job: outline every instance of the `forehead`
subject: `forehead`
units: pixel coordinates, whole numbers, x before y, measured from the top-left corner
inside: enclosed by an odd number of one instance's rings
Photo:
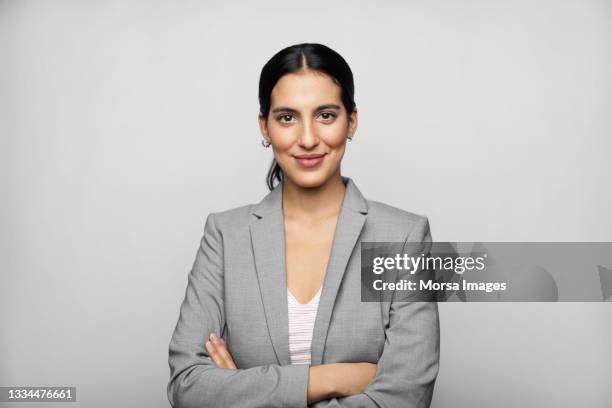
[[[316,71],[307,70],[294,73],[287,74],[280,78],[273,88],[271,95],[271,102],[272,106],[289,106],[297,108],[315,107],[321,104],[334,103],[341,104],[341,89],[328,74]]]

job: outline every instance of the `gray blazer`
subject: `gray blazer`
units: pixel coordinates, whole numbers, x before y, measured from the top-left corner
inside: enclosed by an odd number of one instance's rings
[[[281,183],[258,203],[208,215],[193,267],[190,271],[185,295],[169,347],[170,379],[166,390],[169,400],[174,408],[241,407],[284,408],[307,407],[308,365],[291,365],[288,340],[288,313]],[[378,202],[365,199],[350,177],[342,177],[346,190],[336,229],[314,326],[311,351],[311,365],[341,362],[369,362],[377,364],[376,376],[362,394],[320,401],[310,406],[319,408],[344,407],[429,407],[439,364],[439,321],[437,304],[432,302],[361,302],[360,241],[397,242],[419,242],[431,240],[427,218]],[[238,370],[219,368],[209,359],[204,345],[211,331],[225,338]]]

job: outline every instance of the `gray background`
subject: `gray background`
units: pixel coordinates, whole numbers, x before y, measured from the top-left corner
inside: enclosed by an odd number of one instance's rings
[[[503,1],[342,2],[269,2],[73,1],[0,1],[0,319],[0,385],[77,385],[80,407],[129,406],[166,407],[167,349],[207,213],[259,201],[266,192],[264,181],[272,151],[262,148],[256,121],[258,75],[263,64],[279,49],[298,42],[322,42],[341,52],[354,69],[360,126],[343,162],[343,174],[352,177],[366,197],[429,216],[435,240],[451,241],[612,241],[612,166],[610,162],[612,121],[612,3],[608,1]],[[510,304],[441,304],[442,356],[433,407],[612,407],[612,303]]]

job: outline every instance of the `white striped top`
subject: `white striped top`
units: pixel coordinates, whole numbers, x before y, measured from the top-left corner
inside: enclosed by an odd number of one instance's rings
[[[311,345],[313,330],[319,302],[322,286],[317,293],[309,303],[302,304],[297,301],[291,292],[287,288],[289,327],[289,347],[292,364],[311,364]]]

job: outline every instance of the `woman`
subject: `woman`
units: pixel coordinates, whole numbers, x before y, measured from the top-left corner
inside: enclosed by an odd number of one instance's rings
[[[340,167],[347,141],[351,140],[358,126],[352,72],[342,56],[321,44],[298,44],[279,51],[262,69],[259,87],[259,124],[265,146],[271,146],[275,156],[267,180],[271,191],[261,202],[208,215],[169,350],[170,379],[167,392],[173,407],[429,407],[438,370],[439,348],[439,322],[436,302],[361,302],[360,241],[419,242],[431,240],[427,218],[364,198],[351,178],[341,176]]]

